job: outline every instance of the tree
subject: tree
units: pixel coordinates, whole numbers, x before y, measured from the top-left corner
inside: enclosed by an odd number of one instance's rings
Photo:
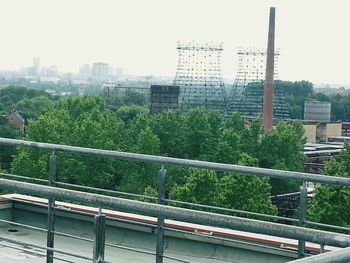
[[[16,153],[16,149],[14,146],[0,145],[0,165],[3,169],[8,170],[10,167],[10,163],[11,165],[13,155]],[[6,118],[0,116],[0,137],[11,138],[16,138],[18,135],[14,129],[7,122]]]
[[[233,164],[235,164],[239,161],[241,151],[240,150],[240,140],[241,138],[234,130],[230,129],[226,129],[223,133],[217,146],[217,150],[215,158],[217,162]]]
[[[209,147],[214,144],[212,143],[213,137],[211,133],[211,128],[205,111],[197,108],[197,109],[190,110],[187,114],[187,116],[185,124],[187,129],[186,133],[187,140],[186,142],[189,156],[188,157],[192,159],[198,159],[201,155],[206,156],[212,149]]]
[[[267,178],[230,173],[225,173],[224,175],[218,174],[213,171],[194,169],[190,169],[188,174],[186,176],[185,184],[173,186],[170,191],[170,198],[172,199],[195,203],[249,211],[261,212],[262,213],[276,214],[277,210],[276,208],[271,202],[269,198],[270,194],[270,190],[269,179]],[[258,160],[246,154],[242,154],[239,163],[241,165],[258,165]]]
[[[151,124],[153,130],[160,140],[160,145],[161,153],[168,156],[175,157],[180,157],[185,158],[187,155],[187,138],[186,122],[185,117],[181,112],[177,110],[171,111],[164,111],[154,117],[154,119]]]
[[[303,163],[304,159],[303,150],[303,146],[305,142],[303,127],[301,122],[296,121],[289,124],[285,123],[279,123],[271,132],[263,134],[261,141],[259,157],[259,166],[265,168],[270,168],[282,170],[301,171],[303,170]],[[277,179],[271,179],[272,189],[272,193],[275,194],[298,191],[298,183],[294,181],[289,181]]]
[[[350,187],[342,186],[320,185],[322,186],[317,187],[315,193],[308,210],[308,215],[311,220],[322,223],[344,226],[350,226]],[[346,144],[341,156],[341,163],[333,159],[326,163],[324,172],[328,175],[343,177],[350,177],[349,161],[350,159],[350,144]]]
[[[207,170],[194,169],[190,169],[189,173],[186,177],[186,183],[183,185],[177,185],[173,187],[170,191],[170,198],[175,200],[179,200],[189,202],[200,204],[211,205],[216,205],[216,196],[218,192],[217,189],[219,180],[215,172]]]
[[[219,205],[224,207],[248,211],[271,214],[277,214],[277,209],[271,202],[270,197],[269,199],[271,187],[269,183],[269,178],[264,177],[250,176],[240,174],[228,173],[221,178],[218,189],[219,189],[216,202]],[[248,154],[243,153],[240,157],[239,165],[252,166],[258,166],[258,160],[249,156]]]
[[[118,189],[123,191],[136,193],[143,194],[145,191],[150,192],[150,188],[156,189],[157,184],[158,180],[158,176],[159,166],[155,164],[127,162],[124,167],[125,171],[125,175]],[[153,155],[159,155],[160,149],[160,142],[158,137],[153,133],[149,127],[146,127],[146,129],[140,132],[138,137],[137,142],[133,149],[134,152]]]
[[[100,100],[94,97],[81,97],[83,98],[69,99],[60,103],[57,107],[45,113],[35,120],[31,120],[28,124],[26,138],[29,140],[53,143],[73,145],[88,147],[116,150],[122,147],[124,126],[123,122],[115,118],[113,113],[103,108]],[[120,180],[119,176],[115,171],[116,161],[109,158],[98,158],[91,156],[85,156],[70,154],[58,153],[58,160],[59,163],[57,173],[59,180],[66,182],[106,188],[113,188],[114,184]],[[47,178],[48,170],[47,165],[50,153],[42,150],[26,149],[22,149],[16,157],[12,165],[12,169],[13,173],[34,177]]]
[[[116,111],[116,116],[122,120],[126,123],[127,123],[133,119],[138,115],[143,114],[143,115],[147,115],[149,112],[148,108],[141,106],[136,105],[132,105],[130,106],[123,106],[119,107]]]
[[[41,97],[36,97],[28,99],[28,98],[23,99],[16,103],[14,108],[19,112],[21,112],[23,117],[27,120],[32,118],[36,118],[41,114],[49,109],[53,108],[54,104],[54,102],[47,97],[43,96],[39,96]]]

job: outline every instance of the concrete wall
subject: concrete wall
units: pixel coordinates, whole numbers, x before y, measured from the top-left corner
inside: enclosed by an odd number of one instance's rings
[[[327,126],[327,137],[333,136],[331,137],[341,136],[342,134],[342,123],[328,123]]]
[[[309,143],[326,142],[328,137],[332,136],[333,137],[341,136],[342,132],[342,124],[340,123],[331,123],[322,122],[318,123],[312,123],[304,124],[303,126],[305,131],[304,135]]]
[[[316,125],[314,124],[305,124],[304,127],[304,137],[306,137],[308,143],[316,143]]]

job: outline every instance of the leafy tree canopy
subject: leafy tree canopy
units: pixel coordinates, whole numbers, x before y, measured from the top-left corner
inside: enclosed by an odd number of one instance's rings
[[[309,217],[311,220],[323,223],[344,226],[350,226],[350,187],[340,186],[322,185],[316,188],[315,194],[308,209]],[[333,159],[327,162],[324,170],[327,175],[343,177],[350,177],[350,144],[347,143],[341,157],[340,163]]]

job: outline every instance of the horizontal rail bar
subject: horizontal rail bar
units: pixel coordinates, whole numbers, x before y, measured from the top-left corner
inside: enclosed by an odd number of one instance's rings
[[[308,257],[305,258],[292,261],[289,263],[346,263],[350,262],[350,247],[339,250],[330,252],[329,252]]]
[[[194,207],[206,208],[214,210],[221,211],[229,212],[243,215],[247,215],[261,217],[278,220],[283,220],[291,222],[299,222],[298,219],[286,217],[276,216],[247,211],[212,206],[193,203],[175,200],[169,199],[165,199],[169,206],[170,203],[177,204],[181,204]],[[100,191],[101,192],[105,192],[127,196],[142,198],[149,199],[153,200],[158,198],[149,196],[129,193],[110,190],[101,189],[101,188],[88,187],[80,185],[70,184],[68,183],[56,182],[57,185],[68,186],[74,188]],[[318,227],[331,228],[337,230],[346,231],[350,232],[350,227],[344,227],[333,225],[318,223],[319,222],[308,221],[306,225],[320,226]],[[0,173],[0,176],[4,176],[12,178],[23,179],[31,179],[35,181],[43,182],[48,183],[48,180],[32,178],[33,177],[28,177],[4,173]],[[279,197],[283,196],[300,194],[298,191],[293,193],[289,193],[282,195],[278,195]],[[277,196],[269,196],[272,198]],[[23,199],[21,202],[25,202]],[[150,226],[152,225],[146,224],[144,224]],[[5,220],[0,220],[0,222],[3,221]],[[123,221],[119,219],[118,221]]]
[[[259,217],[262,217],[267,219],[276,220],[283,220],[291,222],[299,222],[299,220],[298,219],[285,217],[271,215],[258,213],[254,212],[240,210],[225,208],[212,206],[206,205],[198,204],[187,202],[169,199],[165,199],[164,201],[166,201],[168,205],[169,204],[173,203],[174,204],[180,204],[188,206],[190,206],[198,208],[203,208],[220,211],[223,212],[227,212],[244,215]]]
[[[109,157],[122,160],[132,160],[136,161],[175,165],[220,171],[241,173],[243,174],[261,176],[267,176],[273,178],[289,179],[293,180],[306,181],[338,185],[350,186],[350,178],[339,177],[288,171],[253,167],[249,167],[237,165],[217,163],[202,161],[176,158],[141,154],[115,151],[81,147],[46,143],[37,142],[4,138],[0,138],[0,144],[52,150],[84,154],[89,154],[99,156]]]
[[[27,247],[33,247],[45,250],[53,251],[57,253],[65,255],[82,259],[90,261],[92,261],[92,258],[91,258],[73,253],[61,250],[43,246],[25,242],[16,240],[14,239],[8,238],[1,236],[0,235],[0,240],[2,240],[6,242],[15,244]]]
[[[56,182],[56,185],[61,186],[66,186],[74,188],[83,189],[89,190],[102,192],[112,194],[127,196],[127,197],[142,198],[153,200],[157,200],[157,197],[154,197],[145,195],[130,193],[123,192],[111,190],[109,190],[93,187],[79,185],[67,183],[60,182]]]
[[[166,218],[181,221],[227,228],[250,232],[277,236],[294,239],[301,239],[307,241],[316,243],[343,247],[350,246],[350,236],[348,235],[287,225],[250,219],[187,209],[137,201],[77,191],[46,186],[38,185],[30,183],[20,182],[4,179],[0,179],[0,189],[5,189],[22,193],[40,196],[46,198],[54,198],[67,201],[78,202],[99,207],[105,207],[130,212],[157,217],[158,216],[163,216]]]
[[[327,228],[331,228],[335,230],[346,231],[350,232],[350,227],[344,227],[333,225],[325,224],[311,221],[307,221],[307,223],[305,224],[309,225]]]
[[[12,178],[28,180],[34,181],[42,183],[47,183],[47,185],[49,181],[44,179],[39,179],[39,178],[23,176],[11,174],[5,173],[0,173],[0,176],[3,176]]]

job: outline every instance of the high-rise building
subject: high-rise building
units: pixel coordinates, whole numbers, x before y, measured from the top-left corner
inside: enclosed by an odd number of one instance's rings
[[[40,72],[40,58],[36,57],[33,58],[32,74],[34,77],[38,77]]]
[[[93,63],[92,70],[92,77],[94,81],[99,82],[107,81],[108,79],[108,65],[107,63],[97,62],[98,63]]]
[[[91,66],[89,64],[85,64],[81,66],[79,70],[79,77],[84,80],[86,80],[90,78],[91,76]]]
[[[115,71],[115,75],[118,79],[119,78],[123,76],[123,69],[121,68],[116,68]]]
[[[50,77],[57,77],[58,75],[58,69],[57,65],[52,65],[49,67],[43,67],[41,71],[41,76]]]

